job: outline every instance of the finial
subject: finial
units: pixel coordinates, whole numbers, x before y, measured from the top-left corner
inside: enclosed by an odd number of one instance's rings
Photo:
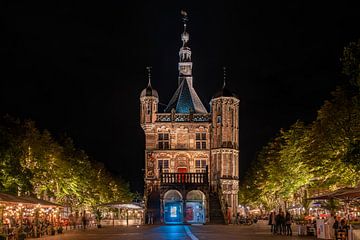
[[[184,32],[186,32],[186,24],[188,21],[188,15],[186,11],[182,10],[181,9],[181,13],[184,27]]]
[[[223,67],[223,90],[225,88],[226,84],[226,67]]]
[[[151,69],[152,67],[151,66],[147,66],[146,68],[148,72],[148,87],[151,87]]]

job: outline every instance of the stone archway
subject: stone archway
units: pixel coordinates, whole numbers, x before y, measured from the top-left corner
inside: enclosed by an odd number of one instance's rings
[[[196,223],[201,224],[205,223],[206,218],[205,216],[206,210],[205,212],[206,201],[206,197],[204,193],[202,191],[198,190],[192,190],[187,193],[186,198],[186,205],[185,203],[186,208],[185,221],[188,223]]]
[[[168,190],[164,195],[163,202],[164,216],[164,220],[165,224],[176,224],[183,223],[183,198],[180,192],[176,190]]]

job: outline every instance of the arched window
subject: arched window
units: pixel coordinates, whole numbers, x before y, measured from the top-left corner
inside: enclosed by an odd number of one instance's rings
[[[147,114],[150,114],[151,112],[151,107],[150,103],[147,103],[146,108]]]

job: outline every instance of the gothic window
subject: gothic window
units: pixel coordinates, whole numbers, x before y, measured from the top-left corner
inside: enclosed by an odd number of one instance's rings
[[[151,112],[151,108],[150,103],[147,103],[146,107],[147,105],[146,109],[147,107],[147,114],[150,114]]]
[[[195,160],[195,170],[197,173],[206,172],[206,160]]]
[[[162,172],[169,172],[169,160],[158,160],[158,168],[159,170],[162,169]]]
[[[202,133],[196,133],[196,149],[206,149],[206,133],[204,132]]]
[[[221,122],[221,115],[218,115],[217,118],[217,123],[220,124]]]
[[[168,149],[170,148],[170,144],[169,133],[158,133],[158,148],[161,149]]]

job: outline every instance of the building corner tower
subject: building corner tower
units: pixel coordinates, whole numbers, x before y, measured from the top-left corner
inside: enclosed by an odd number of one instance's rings
[[[211,158],[211,184],[212,188],[217,189],[218,194],[220,194],[225,201],[225,204],[233,216],[237,214],[238,206],[239,176],[239,105],[240,101],[237,95],[235,94],[226,87],[226,70],[224,67],[224,80],[222,89],[215,94],[210,102],[211,108],[212,121]]]

